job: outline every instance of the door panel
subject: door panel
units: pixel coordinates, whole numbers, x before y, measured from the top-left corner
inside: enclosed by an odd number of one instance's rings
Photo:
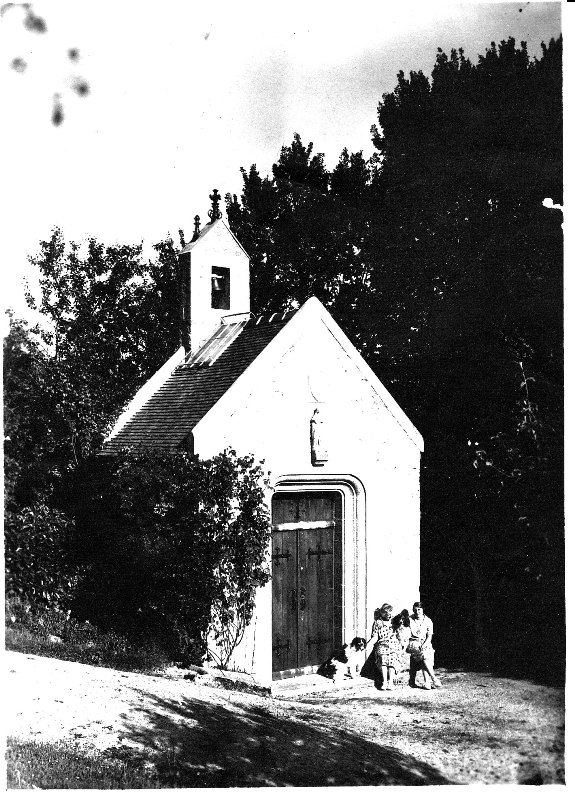
[[[342,643],[341,528],[341,496],[335,492],[286,493],[276,493],[272,502],[272,579],[273,589],[272,624],[273,672],[319,664],[329,656],[335,646]]]
[[[299,535],[298,561],[300,580],[300,615],[298,625],[298,659],[300,665],[319,664],[330,656],[334,646],[333,560],[333,541],[334,527],[316,530],[302,530]]]
[[[296,594],[297,546],[297,531],[274,531],[272,541],[273,598],[272,605],[273,624],[272,651],[272,671],[290,669],[297,666],[297,598]]]

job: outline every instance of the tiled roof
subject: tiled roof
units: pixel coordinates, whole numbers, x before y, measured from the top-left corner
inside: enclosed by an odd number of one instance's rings
[[[113,454],[121,448],[138,445],[147,447],[171,449],[178,448],[186,437],[211,408],[264,349],[293,316],[295,312],[284,315],[275,315],[267,321],[250,321],[239,335],[212,365],[180,365],[161,387],[103,448],[102,454]]]

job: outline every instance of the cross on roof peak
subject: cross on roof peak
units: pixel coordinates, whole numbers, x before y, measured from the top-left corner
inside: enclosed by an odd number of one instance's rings
[[[212,203],[211,209],[208,212],[208,216],[210,219],[210,223],[212,224],[218,219],[222,217],[222,214],[219,208],[219,201],[221,200],[221,196],[217,189],[213,189],[213,194],[208,195]]]

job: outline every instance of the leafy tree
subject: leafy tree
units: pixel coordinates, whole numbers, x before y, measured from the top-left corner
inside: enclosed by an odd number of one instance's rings
[[[362,286],[360,260],[357,256],[362,237],[361,218],[362,195],[369,179],[369,170],[360,153],[350,154],[345,150],[332,179],[325,167],[323,154],[312,155],[312,143],[304,146],[297,132],[291,145],[282,148],[278,162],[272,166],[273,179],[261,178],[254,164],[249,171],[242,169],[244,187],[241,203],[227,195],[227,208],[230,224],[250,254],[252,281],[252,309],[256,314],[293,307],[314,294],[334,310],[337,306],[340,292],[354,294]]]
[[[78,535],[76,559],[86,573],[76,593],[75,613],[99,625],[130,634],[155,635],[172,654],[189,659],[210,656],[222,666],[226,665],[235,646],[240,642],[253,613],[256,587],[264,585],[270,577],[265,558],[270,535],[268,510],[265,501],[266,479],[261,468],[251,457],[239,457],[231,450],[205,461],[187,453],[139,449],[86,463],[69,488],[70,513],[76,516]]]
[[[46,601],[53,600],[72,584],[67,555],[73,532],[73,521],[62,512],[60,495],[63,477],[99,449],[114,420],[137,389],[176,349],[178,342],[176,263],[174,244],[169,239],[156,245],[157,259],[145,264],[139,246],[106,247],[92,239],[88,242],[86,255],[74,241],[67,246],[58,228],[32,260],[40,274],[40,301],[27,292],[28,305],[42,313],[49,327],[29,329],[21,320],[12,319],[4,345],[5,472],[7,551],[7,586],[13,591]]]
[[[75,569],[69,557],[74,530],[73,521],[60,511],[51,507],[46,502],[36,501],[31,506],[7,508],[5,515],[5,583],[7,595],[41,605],[51,605],[68,602],[76,582]]]
[[[5,546],[6,589],[9,594],[42,604],[57,603],[69,594],[74,582],[73,569],[67,554],[73,533],[73,522],[61,511],[53,507],[50,502],[52,484],[58,473],[58,431],[62,423],[58,409],[51,403],[59,377],[51,370],[51,360],[22,321],[11,318],[10,330],[4,342],[4,408]]]
[[[561,572],[562,530],[561,519],[561,352],[562,242],[559,221],[541,206],[544,197],[561,198],[561,42],[552,41],[540,60],[530,60],[524,42],[519,49],[512,39],[490,48],[474,67],[461,51],[439,52],[431,83],[422,74],[399,75],[396,91],[383,97],[373,141],[380,154],[374,178],[388,228],[388,246],[381,270],[373,276],[373,287],[397,312],[386,317],[386,344],[377,355],[379,373],[390,373],[398,395],[422,429],[427,443],[423,474],[424,566],[429,597],[443,598],[442,607],[460,606],[444,629],[456,651],[485,665],[509,664],[512,651],[520,663],[537,638],[537,626],[527,618],[522,633],[523,646],[499,654],[492,631],[502,632],[496,615],[502,608],[520,616],[527,597],[542,608],[558,654],[562,646],[562,610],[555,587]],[[475,645],[468,653],[468,635],[457,646],[457,629],[474,630]],[[526,423],[525,389],[529,383],[531,424]]]
[[[41,449],[50,431],[50,422],[45,417],[46,406],[43,401],[47,380],[46,357],[41,348],[31,335],[25,323],[21,320],[17,320],[9,315],[10,328],[3,345],[4,445],[5,496],[8,502],[14,497],[19,476],[24,466],[29,465],[38,460]]]
[[[55,228],[49,241],[41,241],[39,254],[30,259],[40,275],[40,297],[37,301],[29,290],[26,295],[29,306],[42,314],[47,323],[38,333],[39,344],[34,345],[36,355],[43,348],[38,370],[26,375],[22,369],[13,381],[8,382],[8,396],[14,391],[18,399],[13,405],[28,407],[22,388],[38,380],[32,392],[40,393],[34,404],[54,422],[43,432],[49,436],[29,435],[24,442],[19,436],[21,461],[42,462],[46,458],[56,461],[60,472],[75,465],[99,449],[112,424],[134,393],[179,346],[176,249],[170,238],[156,245],[157,258],[145,264],[141,245],[105,246],[93,239],[89,240],[85,251],[74,241],[67,245],[60,230]],[[38,427],[33,413],[26,413],[26,424]],[[7,369],[11,373],[13,361],[9,361]]]

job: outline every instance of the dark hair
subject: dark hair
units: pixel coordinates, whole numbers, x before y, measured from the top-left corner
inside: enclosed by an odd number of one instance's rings
[[[423,606],[421,602],[415,602],[413,605],[413,610],[414,612],[416,608],[422,608],[423,610]]]
[[[408,609],[404,609],[393,618],[392,622],[394,630],[398,630],[401,626],[408,627],[410,626],[410,617]]]
[[[391,618],[393,608],[390,604],[386,603],[385,603],[381,606],[380,611],[380,619],[383,619],[385,615],[389,618],[387,619]]]

